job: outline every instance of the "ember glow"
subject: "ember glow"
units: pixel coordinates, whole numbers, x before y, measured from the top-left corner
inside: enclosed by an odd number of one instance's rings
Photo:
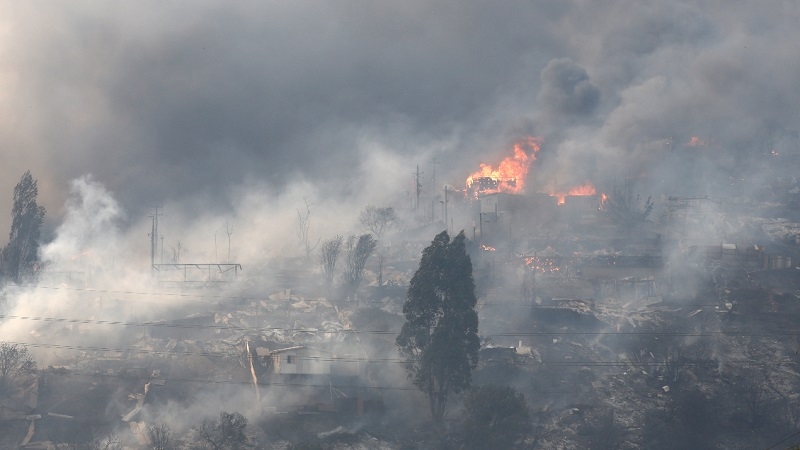
[[[496,251],[496,248],[482,244],[480,246],[482,250],[487,251],[492,251],[490,252]]]
[[[545,274],[553,274],[558,273],[561,269],[558,258],[538,257],[528,257],[524,259],[525,266],[538,273]]]
[[[506,157],[496,168],[492,165],[481,163],[479,170],[468,177],[466,183],[467,189],[473,192],[485,194],[500,192],[513,193],[520,193],[524,191],[525,178],[532,162],[536,160],[535,155],[540,149],[540,142],[537,138],[529,137],[515,144],[513,150],[513,156]]]

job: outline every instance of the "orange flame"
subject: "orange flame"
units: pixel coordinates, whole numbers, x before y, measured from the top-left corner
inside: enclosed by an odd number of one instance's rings
[[[579,186],[574,187],[570,189],[567,193],[562,192],[552,193],[549,195],[557,197],[559,206],[565,204],[565,200],[567,195],[572,196],[589,196],[596,195],[596,188],[592,184],[587,182],[586,184]]]
[[[481,163],[479,170],[468,177],[466,181],[467,189],[476,193],[480,192],[484,194],[500,192],[515,193],[521,193],[524,189],[525,178],[532,162],[536,160],[535,153],[540,150],[540,141],[533,137],[528,137],[514,145],[513,151],[515,155],[507,157],[495,168],[488,164]],[[530,149],[530,153],[526,152],[525,148]]]
[[[706,146],[706,144],[703,140],[696,136],[692,136],[690,140],[686,145],[691,147],[695,147]]]
[[[569,192],[569,196],[590,196],[596,194],[596,188],[592,185],[587,183],[583,185],[572,188]]]

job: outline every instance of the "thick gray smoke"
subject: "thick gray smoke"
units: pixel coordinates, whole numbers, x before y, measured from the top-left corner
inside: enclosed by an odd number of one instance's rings
[[[541,73],[542,85],[539,100],[547,115],[551,115],[580,118],[588,116],[597,108],[600,98],[600,90],[590,82],[587,72],[568,58],[561,58],[550,61]]]
[[[499,230],[495,206],[478,215],[457,191],[482,162],[496,166],[522,138],[536,137],[541,146],[525,182],[527,192],[562,193],[589,182],[602,193],[629,179],[637,194],[655,199],[654,222],[668,196],[711,197],[702,228],[685,224],[675,251],[662,256],[676,262],[692,241],[717,243],[747,233],[746,223],[724,208],[726,198],[747,198],[779,178],[796,176],[783,161],[800,157],[800,4],[795,0],[762,3],[715,0],[546,0],[498,2],[412,0],[377,4],[363,0],[226,2],[94,1],[74,3],[0,2],[0,239],[8,234],[13,186],[27,169],[39,181],[39,202],[48,209],[41,252],[43,271],[39,286],[13,286],[6,293],[0,335],[10,342],[60,344],[78,351],[87,347],[128,348],[151,339],[137,326],[107,323],[169,320],[195,313],[216,324],[226,322],[225,316],[262,320],[268,330],[323,328],[290,305],[309,307],[311,295],[263,315],[271,293],[311,287],[290,285],[294,261],[304,261],[309,278],[315,275],[298,238],[298,219],[309,213],[310,243],[363,232],[357,216],[365,205],[394,206],[402,222],[385,243],[387,271],[404,283],[413,273],[419,253],[441,227],[448,200],[453,235],[463,228],[469,237],[508,233],[509,241],[475,262],[477,271],[494,278],[495,255],[548,250],[549,239],[566,228],[535,212],[521,217],[522,230]],[[243,265],[240,290],[203,298],[159,291],[150,271],[151,216],[160,214],[155,262],[238,263]],[[278,402],[279,393],[264,393],[263,405],[255,405],[247,385],[204,391],[191,406],[170,402],[158,414],[183,430],[222,407],[247,413]],[[481,330],[505,329],[521,310],[499,306]],[[66,354],[50,346],[34,347],[39,365],[61,365]],[[379,384],[402,387],[407,381],[399,365],[381,372]],[[515,297],[523,276],[518,269],[498,277]],[[393,336],[369,349],[394,356]],[[416,208],[414,173],[420,168],[423,204]],[[347,316],[329,304],[331,322],[347,324]],[[612,246],[598,238],[588,252]],[[683,282],[688,294],[698,289],[694,283]]]
[[[527,133],[546,138],[540,160],[565,185],[588,180],[601,184],[620,177],[647,175],[668,187],[684,169],[667,153],[697,137],[709,144],[708,165],[733,166],[757,152],[790,153],[797,145],[797,85],[800,69],[796,59],[799,9],[793,1],[775,2],[765,6],[717,1],[566,1],[514,2],[501,5],[414,1],[380,8],[355,0],[332,4],[267,2],[221,6],[215,2],[194,2],[190,9],[158,2],[131,5],[90,2],[67,7],[2,4],[2,42],[2,137],[0,210],[8,210],[13,183],[28,168],[38,180],[51,231],[66,213],[64,185],[89,172],[116,194],[133,219],[145,216],[149,207],[170,202],[195,205],[194,215],[231,213],[231,186],[248,186],[251,179],[278,190],[298,179],[313,179],[327,197],[347,196],[359,187],[365,138],[402,158],[385,171],[407,180],[416,163],[426,163],[434,151],[445,164],[439,179],[457,185],[481,162],[497,161],[509,142]],[[653,167],[666,158],[668,170],[658,173]],[[709,190],[706,182],[696,182],[694,190]]]

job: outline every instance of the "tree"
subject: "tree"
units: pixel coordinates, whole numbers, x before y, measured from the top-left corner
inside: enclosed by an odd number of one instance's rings
[[[68,430],[66,434],[50,438],[55,450],[121,450],[123,447],[119,437],[114,433],[104,435],[99,429],[88,426],[78,426]]]
[[[9,236],[9,242],[3,250],[3,258],[8,276],[15,282],[19,284],[33,277],[37,269],[39,244],[41,229],[46,211],[44,207],[37,204],[38,189],[37,182],[31,175],[30,171],[26,171],[14,189],[11,230]]]
[[[364,229],[370,232],[376,236],[378,240],[381,240],[384,232],[395,224],[397,220],[397,216],[393,207],[377,207],[373,205],[368,205],[361,213],[359,219]]]
[[[8,397],[13,391],[13,386],[16,380],[20,377],[33,372],[36,368],[35,360],[26,347],[22,345],[4,342],[0,344],[0,399]]]
[[[523,395],[508,386],[502,386],[486,385],[470,391],[464,401],[463,430],[462,437],[464,446],[469,449],[510,448],[528,432],[531,428],[530,414]]]
[[[653,209],[653,203],[650,196],[643,204],[640,196],[633,193],[633,185],[627,178],[621,187],[615,184],[612,192],[603,203],[602,208],[605,213],[610,219],[614,223],[624,230],[628,231],[645,222]]]
[[[229,224],[227,220],[226,221],[226,233],[228,237],[228,241],[227,262],[231,261],[230,257],[231,243],[231,237],[233,233],[234,222]]]
[[[458,394],[469,387],[472,373],[477,365],[480,342],[478,336],[478,317],[475,307],[477,302],[470,258],[466,252],[464,231],[460,232],[451,242],[447,232],[443,230],[423,252],[418,269],[411,280],[403,310],[406,320],[396,341],[410,379],[421,390],[427,394],[433,419],[438,423],[442,422],[449,393]]]
[[[197,431],[201,439],[206,445],[214,450],[236,450],[248,448],[247,440],[245,432],[248,423],[247,419],[238,412],[228,413],[223,411],[217,420],[205,419]]]
[[[748,368],[743,370],[738,375],[734,384],[734,391],[736,395],[742,402],[746,411],[748,420],[753,428],[759,427],[765,424],[766,415],[770,408],[771,399],[769,389],[768,380],[766,374],[754,368]]]
[[[307,199],[304,198],[306,210],[304,215],[300,210],[297,210],[298,216],[298,224],[297,233],[305,252],[307,262],[310,262],[312,253],[321,240],[318,239],[317,243],[312,246],[309,233],[311,212],[310,209],[310,205]]]
[[[319,252],[319,257],[324,276],[326,291],[330,294],[332,288],[335,271],[335,267],[341,252],[342,245],[344,240],[342,236],[338,235],[323,242]]]
[[[151,425],[147,428],[147,435],[150,441],[150,447],[153,450],[170,450],[176,447],[176,443],[170,428],[166,423],[161,423],[157,424]]]
[[[178,240],[175,247],[171,247],[172,253],[172,262],[174,263],[178,263],[180,262],[181,252],[183,248],[182,242]]]
[[[355,294],[363,277],[365,267],[368,259],[374,251],[378,243],[371,234],[363,234],[357,238],[353,234],[349,237],[346,243],[346,258],[345,285],[349,293]]]

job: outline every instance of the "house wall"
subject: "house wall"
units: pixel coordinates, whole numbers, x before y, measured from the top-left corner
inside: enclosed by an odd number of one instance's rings
[[[307,349],[301,349],[278,353],[272,356],[275,370],[274,373],[279,374],[325,375],[330,374],[331,359],[330,355],[322,352],[318,352]]]

